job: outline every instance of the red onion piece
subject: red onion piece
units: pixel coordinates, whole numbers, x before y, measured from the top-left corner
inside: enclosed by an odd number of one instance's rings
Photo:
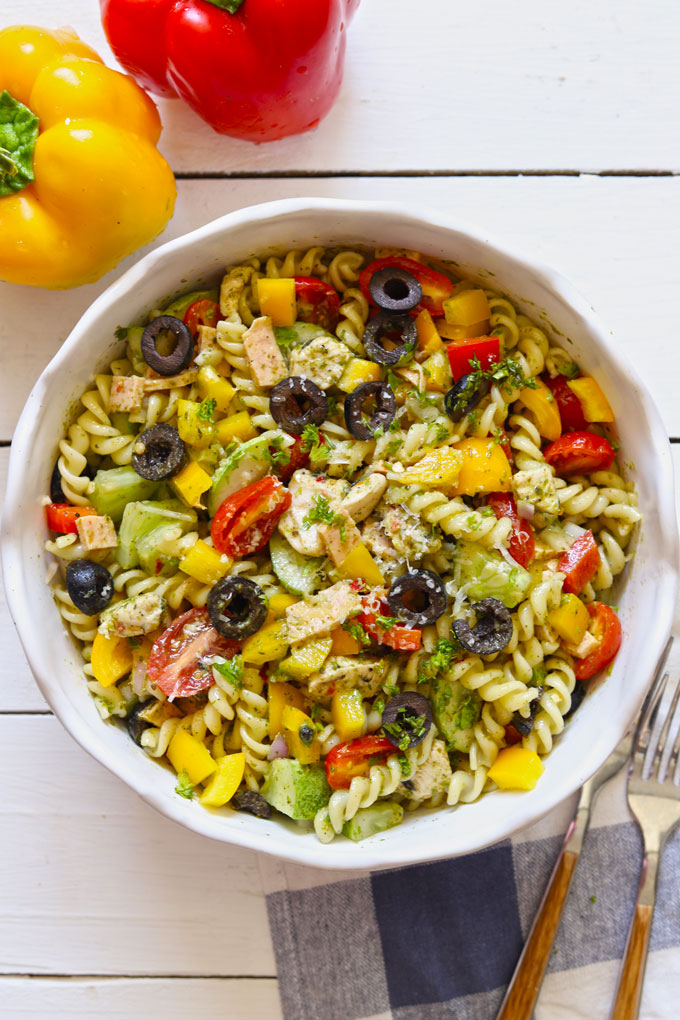
[[[533,519],[535,512],[535,507],[530,503],[519,499],[516,504],[518,516],[523,519],[529,521]]]
[[[136,694],[141,696],[144,684],[146,673],[146,668],[147,664],[145,660],[141,659],[135,665],[131,674],[131,680],[133,688]]]
[[[280,732],[275,738],[270,747],[267,758],[269,761],[277,759],[291,757],[284,737]]]

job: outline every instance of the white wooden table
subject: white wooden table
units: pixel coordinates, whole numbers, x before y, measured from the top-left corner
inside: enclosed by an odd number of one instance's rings
[[[477,223],[562,269],[591,300],[655,396],[673,442],[680,444],[677,290],[680,273],[680,138],[676,123],[680,85],[676,51],[680,12],[674,0],[569,0],[478,0],[474,5],[441,0],[365,0],[349,33],[348,66],[340,101],[325,122],[312,134],[261,147],[218,137],[177,101],[160,103],[165,129],[161,145],[180,181],[176,213],[161,240],[174,237],[234,208],[283,196],[308,195],[407,200],[427,204]],[[47,708],[34,684],[3,602],[0,608],[0,798],[3,836],[0,857],[0,1016],[60,1019],[76,1017],[279,1018],[275,968],[258,863],[254,854],[205,841],[157,815],[74,744]],[[120,273],[121,267],[96,284],[59,294],[0,283],[0,463],[4,479],[14,424],[33,382],[88,304]],[[4,0],[0,26],[26,21],[51,27],[67,23],[113,63],[102,33],[95,0],[34,0],[28,16],[23,0]]]

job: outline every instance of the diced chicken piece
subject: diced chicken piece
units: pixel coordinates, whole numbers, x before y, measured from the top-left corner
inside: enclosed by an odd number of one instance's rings
[[[552,473],[548,465],[539,464],[532,468],[516,472],[512,478],[512,484],[516,499],[530,503],[539,510],[551,515],[559,514],[560,504]]]
[[[335,384],[339,381],[348,362],[352,356],[352,352],[342,343],[329,335],[323,335],[313,340],[305,346],[294,350],[290,357],[290,375],[301,376],[310,379],[323,389]]]
[[[429,758],[415,771],[414,775],[399,787],[399,792],[409,799],[420,801],[431,797],[436,794],[441,794],[447,791],[452,775],[452,771],[445,745],[441,739],[434,739]]]
[[[159,727],[168,719],[178,717],[182,714],[180,708],[174,704],[167,701],[153,700],[139,713],[139,717],[152,725]]]
[[[425,556],[438,551],[441,546],[441,538],[434,534],[432,529],[426,527],[419,517],[400,506],[395,506],[385,513],[383,519],[383,527],[389,539],[400,556],[405,557],[410,563],[420,561]]]
[[[166,603],[162,596],[155,593],[145,593],[127,599],[117,603],[102,612],[98,629],[101,634],[110,637],[126,637],[143,635],[159,628],[166,612]]]
[[[108,549],[117,547],[117,539],[115,527],[110,517],[106,516],[89,515],[76,518],[76,525],[79,537],[84,549],[88,551]]]
[[[328,502],[330,508],[339,512],[340,503],[347,490],[347,483],[342,480],[316,476],[306,469],[298,469],[293,475],[288,486],[292,499],[291,505],[281,518],[278,525],[280,531],[297,552],[309,556],[324,556],[326,548],[318,524],[307,522],[309,526],[305,527],[305,520],[316,505],[319,497],[324,497]]]
[[[328,659],[322,668],[311,676],[308,683],[309,696],[317,700],[323,700],[336,691],[347,691],[358,688],[364,698],[372,697],[378,692],[387,672],[388,664],[384,658],[373,658],[353,655],[355,656],[334,656]]]
[[[599,643],[592,633],[587,631],[578,646],[569,646],[568,651],[575,657],[581,659],[585,658],[599,647]]]
[[[347,581],[340,581],[318,595],[288,607],[286,611],[286,619],[289,639],[291,644],[295,644],[315,636],[326,634],[341,624],[350,616],[358,615],[362,608],[360,598]]]
[[[270,317],[262,316],[255,319],[250,327],[243,336],[244,350],[253,376],[258,385],[263,388],[270,388],[285,379],[289,374],[285,361],[276,340]]]
[[[335,444],[330,452],[326,469],[328,474],[334,477],[343,477],[351,475],[357,470],[371,450],[372,443],[358,440],[341,440]]]
[[[220,310],[223,317],[226,318],[238,312],[240,298],[250,275],[251,271],[238,266],[237,268],[232,270],[223,278],[220,289]]]
[[[217,343],[217,330],[215,327],[198,324],[198,339],[195,363],[201,366],[206,365],[213,365],[222,360],[223,353]]]
[[[133,412],[141,409],[145,386],[145,380],[139,376],[118,376],[114,375],[112,379],[109,407],[111,412]]]
[[[198,368],[190,368],[172,377],[157,377],[155,376],[144,379],[144,389],[146,393],[151,392],[179,388],[191,385],[197,380],[198,374]]]
[[[386,579],[390,581],[404,573],[406,569],[406,564],[402,559],[387,536],[381,522],[376,520],[370,520],[365,522],[361,530],[362,540],[372,555],[380,571]]]
[[[356,525],[348,515],[344,515],[344,521],[333,525],[323,524],[319,525],[319,531],[327,553],[336,565],[340,565],[353,549],[361,540],[361,535]]]
[[[364,521],[378,504],[387,486],[387,480],[383,474],[373,472],[353,485],[341,503],[341,511],[348,514],[357,523]]]

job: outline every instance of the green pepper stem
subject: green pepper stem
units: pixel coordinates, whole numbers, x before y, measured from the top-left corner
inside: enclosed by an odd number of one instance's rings
[[[221,9],[223,9],[232,14],[235,14],[245,0],[208,0],[206,1]]]
[[[18,172],[18,167],[16,161],[7,149],[0,147],[0,180],[3,180],[15,177]]]

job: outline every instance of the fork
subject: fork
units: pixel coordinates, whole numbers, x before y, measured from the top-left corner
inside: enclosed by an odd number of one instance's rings
[[[671,685],[670,704],[664,711],[661,704],[668,681],[667,673],[647,705],[639,724],[628,776],[627,793],[629,807],[643,835],[644,851],[639,887],[621,968],[611,1020],[635,1020],[639,1012],[655,902],[659,862],[667,838],[680,820],[680,674]]]

